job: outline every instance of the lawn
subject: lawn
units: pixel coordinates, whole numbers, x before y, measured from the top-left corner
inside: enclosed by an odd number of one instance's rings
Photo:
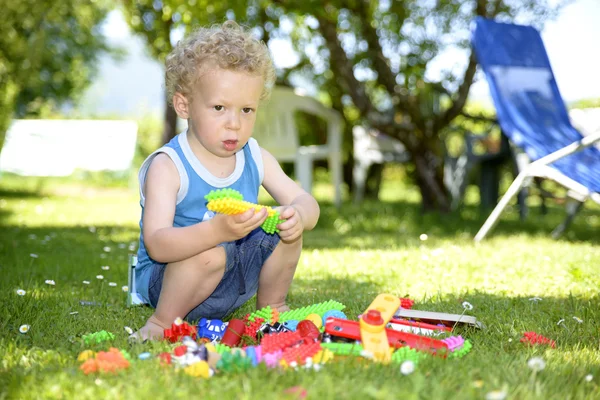
[[[527,222],[519,222],[517,209],[509,209],[489,238],[477,246],[471,239],[488,214],[480,213],[473,199],[458,213],[420,215],[416,190],[398,182],[394,175],[387,177],[380,202],[367,202],[360,206],[345,204],[340,211],[331,206],[331,188],[322,183],[315,190],[323,208],[318,228],[305,234],[305,247],[288,301],[293,309],[333,299],[346,305],[345,313],[354,320],[380,292],[413,298],[415,309],[462,314],[465,300],[474,306],[468,313],[486,324],[486,329],[461,328],[456,332],[472,342],[472,350],[462,358],[421,357],[413,374],[403,375],[398,364],[382,365],[351,357],[326,364],[321,369],[277,370],[261,366],[242,373],[218,374],[209,379],[194,378],[169,367],[161,367],[157,359],[139,360],[137,356],[146,351],[154,355],[174,347],[165,343],[129,344],[125,327],[140,328],[152,311],[147,307],[127,308],[122,287],[127,284],[127,257],[136,246],[139,211],[136,189],[120,185],[85,185],[80,182],[16,178],[7,176],[0,179],[0,360],[0,398],[182,398],[190,396],[231,399],[301,398],[284,391],[297,385],[305,389],[308,399],[366,398],[489,399],[600,399],[600,243],[600,207],[586,207],[563,238],[552,241],[550,231],[563,219],[564,209],[553,204],[545,217],[534,204]],[[126,350],[133,358],[130,368],[115,375],[86,375],[79,369],[78,354],[85,349],[104,350],[111,346]],[[519,341],[525,331],[535,331],[556,341],[556,348],[527,346]],[[106,329],[116,336],[110,343],[84,346],[82,335]],[[530,369],[528,360],[541,358],[546,366],[541,370]],[[235,313],[236,318],[254,310],[250,303]],[[31,326],[25,334],[18,330],[23,324]]]

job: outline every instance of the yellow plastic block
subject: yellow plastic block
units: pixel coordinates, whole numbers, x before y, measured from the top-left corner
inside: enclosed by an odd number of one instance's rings
[[[360,325],[361,339],[364,350],[371,353],[376,361],[387,363],[391,362],[391,355],[393,351],[389,344],[385,329],[386,325],[400,306],[400,299],[396,296],[389,294],[380,294],[374,300],[361,317],[359,323]]]
[[[251,203],[247,201],[234,199],[230,198],[222,198],[220,199],[212,200],[208,202],[207,207],[211,211],[220,213],[224,214],[233,215],[243,213],[249,209],[254,208],[256,213],[260,211],[261,209],[266,208],[268,212],[269,217],[273,216],[276,212],[276,210],[270,207]]]

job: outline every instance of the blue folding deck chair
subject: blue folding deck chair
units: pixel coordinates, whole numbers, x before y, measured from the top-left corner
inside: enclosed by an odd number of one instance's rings
[[[588,198],[600,204],[600,151],[591,145],[600,139],[600,132],[584,137],[572,125],[558,88],[539,32],[534,27],[503,23],[479,17],[475,20],[472,35],[472,42],[478,61],[486,76],[502,130],[514,146],[522,150],[530,162],[523,167],[507,191],[475,237],[476,242],[482,240],[497,222],[503,210],[515,195],[535,177],[550,179],[564,186],[571,200],[567,219],[553,233],[554,237],[560,235],[572,220],[576,213]]]

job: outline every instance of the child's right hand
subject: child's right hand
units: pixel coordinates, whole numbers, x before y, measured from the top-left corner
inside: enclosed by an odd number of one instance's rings
[[[250,209],[243,213],[235,215],[216,214],[210,221],[214,225],[217,235],[222,236],[222,242],[228,242],[237,240],[246,236],[255,229],[262,225],[268,215],[267,209],[263,208],[258,212],[256,214],[254,209]]]

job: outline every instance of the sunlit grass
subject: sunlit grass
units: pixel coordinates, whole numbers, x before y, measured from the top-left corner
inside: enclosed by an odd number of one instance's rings
[[[486,330],[462,329],[458,332],[473,342],[473,350],[462,359],[424,358],[409,377],[401,374],[397,365],[381,366],[349,359],[330,364],[319,372],[306,370],[282,372],[261,367],[242,374],[219,375],[205,381],[159,366],[157,360],[139,361],[136,355],[148,351],[155,355],[172,347],[166,343],[128,344],[124,327],[139,328],[152,311],[147,308],[126,308],[122,286],[127,285],[127,257],[137,243],[139,215],[138,194],[134,188],[68,182],[49,182],[39,179],[2,178],[0,187],[0,398],[163,398],[201,396],[207,398],[285,398],[284,390],[295,385],[305,387],[309,398],[382,398],[481,399],[491,392],[504,392],[509,399],[599,398],[600,366],[600,275],[600,209],[593,205],[586,208],[561,240],[551,240],[550,231],[565,217],[563,208],[552,204],[548,215],[541,216],[534,198],[529,220],[519,222],[517,209],[510,208],[487,240],[477,245],[471,239],[488,214],[478,210],[475,188],[469,190],[466,206],[454,213],[421,215],[416,191],[398,179],[402,172],[387,172],[380,202],[368,201],[361,205],[345,204],[339,211],[331,206],[332,188],[318,174],[315,192],[323,209],[318,228],[306,234],[305,247],[289,298],[292,308],[333,299],[344,303],[351,319],[364,310],[378,293],[386,292],[413,298],[417,309],[456,313],[463,313],[462,302],[469,301],[474,307],[470,312],[486,325]],[[86,376],[78,369],[77,354],[85,348],[81,336],[102,329],[116,334],[110,345],[126,350],[135,358],[130,368],[117,375]],[[535,331],[557,341],[557,348],[527,347],[519,341],[524,331]],[[535,374],[526,364],[531,357],[543,357],[547,368]],[[239,317],[253,309],[249,303],[235,314]],[[31,325],[27,334],[18,333],[20,325]],[[90,346],[104,351],[109,344]],[[27,291],[23,297],[17,294],[18,288]],[[267,196],[261,196],[261,202],[270,202]]]

